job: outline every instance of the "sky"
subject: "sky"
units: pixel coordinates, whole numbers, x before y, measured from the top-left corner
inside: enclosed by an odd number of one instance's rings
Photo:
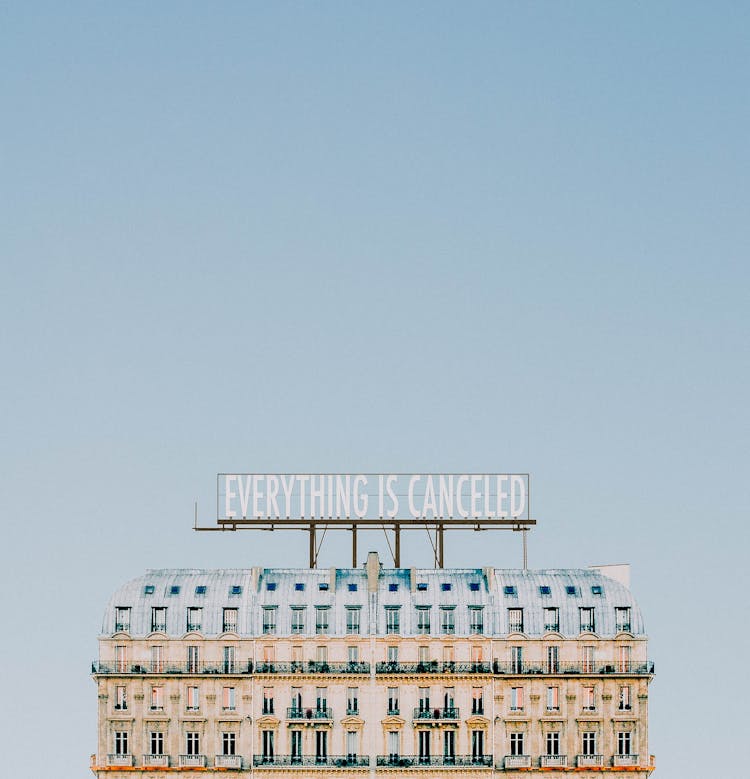
[[[575,567],[629,561],[657,669],[650,691],[650,745],[661,779],[702,777],[708,755],[713,776],[740,777],[746,699],[748,633],[748,312],[750,7],[740,2],[81,3],[5,2],[0,5],[0,403],[1,582],[6,596],[0,669],[3,760],[8,777],[37,779],[42,765],[67,778],[85,777],[96,745],[96,694],[89,672],[106,603],[113,589],[148,568],[307,565],[307,541],[303,533],[193,533],[194,501],[203,525],[214,521],[216,472],[530,472],[535,528],[529,536],[529,567]],[[518,567],[522,560],[516,533],[449,534],[445,565]],[[347,537],[330,535],[321,550],[321,565],[349,565]],[[405,565],[430,566],[427,538],[408,535],[401,554]],[[359,550],[388,551],[382,534],[362,534]],[[698,725],[706,709],[714,716],[710,732]]]

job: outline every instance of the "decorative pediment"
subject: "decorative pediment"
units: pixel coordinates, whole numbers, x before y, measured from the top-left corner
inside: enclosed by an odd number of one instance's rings
[[[483,716],[473,715],[466,720],[467,726],[475,728],[480,727],[488,727],[490,723],[489,719]]]
[[[381,720],[382,728],[402,728],[406,722],[403,718],[399,716],[391,715]]]
[[[350,729],[354,728],[358,729],[362,729],[365,723],[363,719],[357,716],[351,715],[344,717],[341,721],[341,725]]]
[[[268,728],[275,728],[279,726],[280,721],[277,717],[269,715],[264,715],[256,720],[256,725],[261,728],[263,727]]]

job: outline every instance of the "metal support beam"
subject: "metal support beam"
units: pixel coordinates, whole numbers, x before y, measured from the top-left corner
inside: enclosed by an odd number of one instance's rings
[[[394,549],[395,547],[394,558],[394,564],[396,568],[400,568],[400,525],[396,524],[394,527],[395,535],[395,542]]]
[[[352,567],[355,568],[357,567],[357,525],[353,524],[351,529],[352,533]]]
[[[316,568],[317,557],[316,548],[316,526],[312,523],[309,528],[309,568]]]
[[[437,567],[441,569],[444,567],[444,527],[441,522],[437,527],[437,554],[438,558],[437,563],[438,563]]]

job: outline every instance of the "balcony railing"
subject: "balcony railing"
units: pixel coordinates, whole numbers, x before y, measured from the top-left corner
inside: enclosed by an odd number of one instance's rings
[[[95,674],[114,675],[177,674],[225,674],[236,675],[253,673],[253,662],[249,660],[243,663],[210,662],[198,661],[161,661],[153,664],[150,660],[141,660],[124,663],[92,661],[91,672]]]
[[[261,662],[256,663],[255,673],[262,674],[370,674],[370,662],[321,662],[316,661],[300,662]]]
[[[527,661],[523,662],[513,661],[504,662],[495,660],[492,664],[493,674],[526,675],[588,674],[592,675],[607,674],[648,675],[655,673],[654,661],[635,661],[599,660],[595,662],[581,661],[561,661],[552,663]]]
[[[582,755],[577,755],[576,766],[579,767],[599,767],[603,766],[603,755]]]
[[[521,768],[531,768],[531,755],[506,755],[504,759],[504,769]]]
[[[459,713],[459,709],[455,707],[436,708],[422,707],[414,708],[413,719],[418,720],[456,720],[460,719]]]
[[[618,755],[614,755],[613,760],[613,765],[617,767],[618,766],[638,766],[638,754],[620,754]]]
[[[179,755],[178,762],[179,767],[193,768],[198,767],[205,767],[207,763],[206,755],[198,754],[196,755]]]
[[[542,755],[540,761],[540,767],[556,767],[563,768],[567,767],[567,755]]]
[[[629,622],[616,623],[616,632],[631,632],[631,623]]]
[[[187,631],[185,632],[201,632],[202,628],[202,624],[200,623],[188,623],[187,626]]]
[[[271,756],[253,755],[253,767],[275,767],[338,768],[368,767],[370,763],[369,756],[352,755],[334,756],[307,756],[277,755]]]
[[[239,755],[215,755],[215,768],[224,768],[240,770],[242,767],[242,757]]]
[[[287,720],[333,720],[333,716],[332,709],[328,708],[300,708],[292,707],[287,709]]]
[[[476,756],[466,755],[443,756],[378,755],[376,761],[377,767],[408,768],[424,766],[436,766],[441,767],[448,766],[471,767],[492,767],[493,759],[491,755]]]
[[[145,754],[143,757],[143,765],[146,767],[169,767],[169,755],[161,754]]]
[[[119,622],[115,624],[115,632],[130,632],[130,622]]]
[[[439,674],[453,673],[458,674],[491,674],[491,667],[489,662],[444,662],[432,661],[421,663],[381,662],[376,663],[376,673],[383,674],[428,674],[432,673]]]
[[[129,754],[108,754],[107,759],[107,765],[120,767],[127,766],[133,766],[133,755]]]
[[[544,632],[559,632],[559,622],[553,622],[549,623],[544,623]]]

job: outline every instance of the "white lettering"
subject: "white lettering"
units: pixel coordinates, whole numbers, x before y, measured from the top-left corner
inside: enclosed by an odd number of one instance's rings
[[[359,484],[361,483],[363,487],[367,485],[367,478],[363,475],[357,475],[354,480],[354,510],[356,518],[364,518],[367,512],[368,500],[368,496],[366,490],[359,494]]]
[[[263,486],[262,483],[265,478],[265,475],[256,475],[254,479],[253,500],[253,516],[260,518],[263,516],[267,516],[267,512],[263,512],[259,504],[259,499],[263,498],[264,494],[259,488]]]
[[[508,493],[501,488],[503,484],[508,481],[508,475],[497,475],[497,496],[496,513],[497,517],[502,518],[507,517],[507,511],[505,502],[508,497]]]
[[[428,511],[432,513],[430,518],[435,518],[437,513],[435,493],[432,475],[428,475],[426,478],[426,482],[424,500],[422,510],[422,517],[428,518]]]
[[[285,514],[286,518],[290,518],[292,513],[292,503],[291,498],[294,485],[296,479],[295,475],[290,475],[288,481],[286,476],[282,475],[281,480],[282,488],[284,492],[285,502]]]
[[[463,518],[468,518],[468,511],[464,508],[463,501],[463,485],[469,481],[469,477],[463,474],[458,477],[456,488],[456,505],[459,516]]]
[[[479,508],[479,501],[481,496],[479,484],[482,480],[482,475],[471,475],[471,515],[473,518],[477,518],[481,516],[481,512]]]
[[[280,514],[277,499],[279,488],[279,478],[275,475],[267,475],[267,499],[269,514],[279,518]]]
[[[411,515],[416,518],[419,514],[415,505],[414,504],[414,488],[417,482],[421,480],[421,475],[413,475],[410,480],[408,490],[408,504]]]
[[[439,514],[441,518],[453,518],[453,500],[454,490],[453,475],[445,476],[441,475],[439,478]]]
[[[392,506],[387,513],[390,518],[395,517],[398,511],[399,500],[393,489],[393,484],[397,482],[397,477],[393,475],[389,475],[386,480],[386,487]]]
[[[524,513],[526,504],[526,487],[523,477],[518,475],[512,475],[510,481],[511,516],[515,518],[520,516]]]
[[[231,482],[235,481],[238,477],[234,475],[225,475],[225,516],[228,518],[233,518],[235,514],[231,506],[232,497],[235,497],[235,493],[230,489]]]

